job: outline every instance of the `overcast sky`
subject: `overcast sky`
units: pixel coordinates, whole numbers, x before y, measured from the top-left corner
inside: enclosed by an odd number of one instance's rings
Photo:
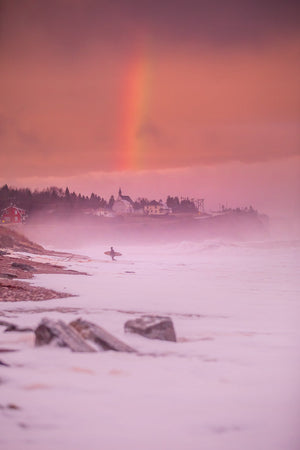
[[[269,169],[280,161],[292,161],[293,171],[300,146],[299,130],[300,80],[299,47],[300,41],[298,1],[231,1],[172,0],[150,1],[106,0],[5,0],[0,2],[0,51],[1,59],[0,82],[0,181],[20,183],[29,180],[48,185],[48,181],[77,179],[81,188],[91,172],[111,180],[119,173],[121,182],[147,170],[149,187],[152,183],[149,172],[193,170],[240,164],[244,166],[256,164]],[[187,179],[184,190],[189,191]]]

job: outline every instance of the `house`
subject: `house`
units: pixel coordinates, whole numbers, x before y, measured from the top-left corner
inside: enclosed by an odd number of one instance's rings
[[[154,201],[152,201],[148,206],[147,204],[144,208],[144,211],[146,215],[167,215],[172,213],[172,209],[170,208],[165,204],[161,201],[160,202]]]
[[[117,215],[125,215],[132,214],[134,209],[133,207],[134,203],[130,197],[122,195],[122,192],[120,188],[119,190],[118,197],[116,201],[114,203],[112,207],[112,211]]]
[[[108,210],[109,209],[103,208],[99,208],[96,210],[94,210],[93,214],[96,216],[102,217],[111,218],[115,216],[113,212]]]
[[[0,220],[2,224],[12,224],[23,223],[26,217],[26,213],[25,210],[18,207],[12,204],[10,206],[2,210],[1,213]]]

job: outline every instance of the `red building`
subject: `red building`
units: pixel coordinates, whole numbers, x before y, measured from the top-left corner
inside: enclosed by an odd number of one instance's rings
[[[24,222],[26,215],[26,211],[13,205],[11,205],[3,210],[2,210],[0,219],[2,224],[16,223],[20,223]]]

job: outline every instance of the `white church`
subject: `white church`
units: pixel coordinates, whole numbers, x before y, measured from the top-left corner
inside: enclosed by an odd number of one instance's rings
[[[117,215],[126,215],[133,214],[134,210],[133,206],[134,202],[132,200],[129,196],[122,195],[122,193],[121,189],[119,189],[118,196],[114,203],[112,207],[112,211]]]

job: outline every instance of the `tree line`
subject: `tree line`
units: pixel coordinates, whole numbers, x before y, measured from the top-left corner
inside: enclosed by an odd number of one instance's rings
[[[53,187],[49,187],[41,191],[37,190],[32,191],[28,188],[23,188],[17,189],[8,187],[6,183],[0,190],[0,209],[3,209],[11,204],[13,204],[29,212],[32,212],[44,209],[58,209],[62,208],[67,209],[75,209],[79,210],[91,208],[107,208],[108,205],[105,199],[93,193],[89,197],[84,195],[78,194],[69,191],[68,187],[64,190],[61,188]]]
[[[27,211],[28,213],[35,212],[45,209],[52,209],[57,210],[61,209],[68,210],[80,211],[88,209],[96,209],[100,208],[107,209],[111,209],[115,201],[113,194],[108,200],[92,192],[90,196],[80,195],[74,192],[70,192],[68,186],[64,189],[53,186],[42,190],[35,190],[33,191],[28,188],[11,188],[6,184],[0,188],[0,211],[11,204],[13,204]],[[193,201],[187,198],[181,199],[180,201],[178,197],[167,196],[166,204],[175,213],[196,213],[197,209]],[[137,210],[143,208],[148,205],[157,205],[163,201],[149,200],[146,198],[139,198],[133,202],[133,208]]]

